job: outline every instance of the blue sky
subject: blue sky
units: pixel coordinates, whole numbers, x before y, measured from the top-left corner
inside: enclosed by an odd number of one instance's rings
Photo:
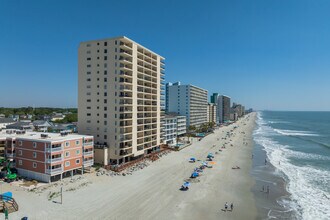
[[[87,1],[82,0],[78,1],[29,1],[1,0],[0,5],[0,106],[11,107],[28,106],[77,107],[77,51],[79,42],[116,36],[124,35],[160,54],[166,58],[166,81],[188,83],[207,89],[210,93],[217,92],[231,96],[233,100],[256,109],[289,110],[330,110],[330,0],[249,0],[161,1],[152,0],[144,1],[103,1],[99,0]]]

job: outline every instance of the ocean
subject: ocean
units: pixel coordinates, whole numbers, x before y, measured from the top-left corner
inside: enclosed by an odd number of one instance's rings
[[[316,220],[330,219],[330,112],[287,112],[263,111],[257,113],[257,122],[253,137],[255,144],[255,148],[253,152],[254,161],[252,172],[256,179],[256,185],[253,190],[256,196],[257,206],[263,214],[259,216],[262,219],[303,219],[307,220],[311,219]],[[268,186],[270,191],[265,190]]]

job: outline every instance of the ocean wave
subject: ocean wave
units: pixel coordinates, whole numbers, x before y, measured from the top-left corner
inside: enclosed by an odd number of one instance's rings
[[[273,130],[282,135],[289,136],[320,136],[320,135],[310,132],[305,131],[293,130],[276,129]]]
[[[314,220],[315,219],[321,220],[326,219],[330,219],[330,197],[329,192],[325,191],[324,188],[330,185],[330,173],[325,170],[316,169],[315,167],[307,166],[302,167],[292,164],[290,158],[299,158],[319,160],[330,160],[330,157],[314,154],[309,154],[301,152],[297,152],[290,149],[288,145],[283,145],[273,140],[269,135],[264,135],[272,131],[269,126],[266,126],[264,122],[260,114],[257,121],[258,125],[258,128],[254,134],[254,139],[256,143],[263,146],[271,163],[279,170],[285,174],[284,178],[288,180],[287,189],[290,192],[292,201],[289,206],[299,214],[298,219]],[[310,134],[303,131],[291,131],[291,133]]]

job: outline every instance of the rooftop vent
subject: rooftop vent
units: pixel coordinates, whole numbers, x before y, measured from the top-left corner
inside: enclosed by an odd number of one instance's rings
[[[48,134],[41,134],[41,138],[48,138]]]

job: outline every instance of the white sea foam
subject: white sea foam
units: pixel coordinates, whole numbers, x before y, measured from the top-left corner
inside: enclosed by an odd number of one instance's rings
[[[291,130],[277,129],[275,129],[273,130],[282,135],[289,136],[319,136],[319,135],[314,133],[305,131]]]
[[[290,192],[293,203],[290,204],[290,207],[299,213],[298,219],[314,220],[316,219],[321,220],[326,219],[330,219],[330,196],[328,192],[326,192],[322,186],[328,186],[330,183],[330,173],[327,171],[319,170],[308,166],[302,167],[294,165],[290,162],[290,158],[305,158],[329,160],[329,157],[313,154],[309,154],[301,152],[297,152],[289,149],[289,146],[282,145],[276,142],[269,137],[272,132],[272,128],[268,126],[262,118],[261,114],[259,112],[257,122],[259,126],[253,135],[256,142],[264,147],[271,163],[285,174],[289,181],[286,189]],[[290,131],[297,133],[307,133],[302,131]]]

